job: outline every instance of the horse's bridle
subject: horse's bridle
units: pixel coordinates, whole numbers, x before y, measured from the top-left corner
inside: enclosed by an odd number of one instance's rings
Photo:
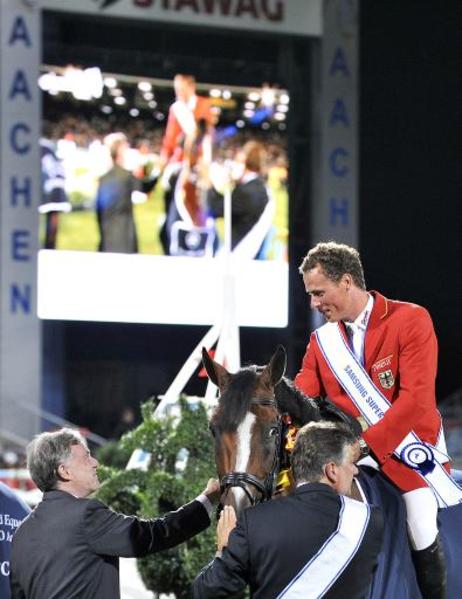
[[[277,432],[275,438],[275,447],[273,461],[271,469],[264,481],[262,481],[253,475],[246,472],[241,472],[235,471],[225,474],[220,481],[220,491],[222,496],[226,492],[233,487],[240,487],[244,491],[252,506],[270,499],[273,495],[275,478],[278,471],[280,452],[281,454],[282,428],[283,424],[281,416],[279,413],[277,402],[273,399],[267,398],[254,398],[250,400],[250,405],[258,405],[274,407],[278,411]],[[260,498],[253,498],[249,492],[246,485],[250,485],[256,488],[260,494]]]

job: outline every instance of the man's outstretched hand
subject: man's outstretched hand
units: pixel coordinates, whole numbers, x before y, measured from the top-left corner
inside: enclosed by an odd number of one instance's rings
[[[218,479],[210,478],[205,489],[203,493],[210,501],[214,505],[218,504],[220,497],[220,485]]]
[[[231,506],[224,506],[224,507],[220,515],[220,518],[217,525],[217,554],[220,555],[223,549],[228,543],[229,535],[236,525],[236,516],[234,508]]]

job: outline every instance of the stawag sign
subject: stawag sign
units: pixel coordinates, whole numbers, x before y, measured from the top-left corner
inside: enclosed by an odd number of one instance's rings
[[[321,0],[154,0],[79,0],[43,0],[42,4],[44,8],[67,12],[90,13],[109,16],[168,22],[194,26],[227,28],[311,36],[321,36]]]

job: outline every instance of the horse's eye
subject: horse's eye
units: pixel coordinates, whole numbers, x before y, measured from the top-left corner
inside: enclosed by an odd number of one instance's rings
[[[278,433],[278,427],[276,426],[274,426],[269,429],[269,436],[272,437],[276,436]]]

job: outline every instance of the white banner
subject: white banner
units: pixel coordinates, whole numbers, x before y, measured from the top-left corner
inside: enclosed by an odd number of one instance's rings
[[[0,436],[29,438],[37,431],[38,419],[31,411],[40,408],[41,388],[40,356],[41,348],[40,323],[36,315],[37,293],[38,207],[40,196],[40,167],[39,148],[40,98],[37,83],[41,41],[40,13],[38,3],[31,0],[0,0],[0,234],[0,270],[1,292],[0,323]]]
[[[269,32],[273,34],[293,34],[307,36],[320,36],[322,31],[321,12],[322,0],[42,0],[42,6],[46,9],[69,12],[92,14],[102,16],[138,19],[204,27],[215,27],[231,29]]]
[[[39,254],[39,276],[38,315],[44,319],[196,325],[212,325],[221,321],[221,311],[224,304],[223,293],[228,294],[230,289],[223,287],[224,264],[222,259],[103,253],[42,250]],[[236,319],[238,326],[270,327],[285,328],[288,321],[288,265],[285,261],[237,259],[231,264],[235,274]]]
[[[357,165],[358,143],[358,0],[325,0],[323,11],[323,28],[321,70],[321,168],[320,194],[313,203],[312,214],[313,229],[312,236],[313,242],[332,240],[358,246],[358,169]]]

